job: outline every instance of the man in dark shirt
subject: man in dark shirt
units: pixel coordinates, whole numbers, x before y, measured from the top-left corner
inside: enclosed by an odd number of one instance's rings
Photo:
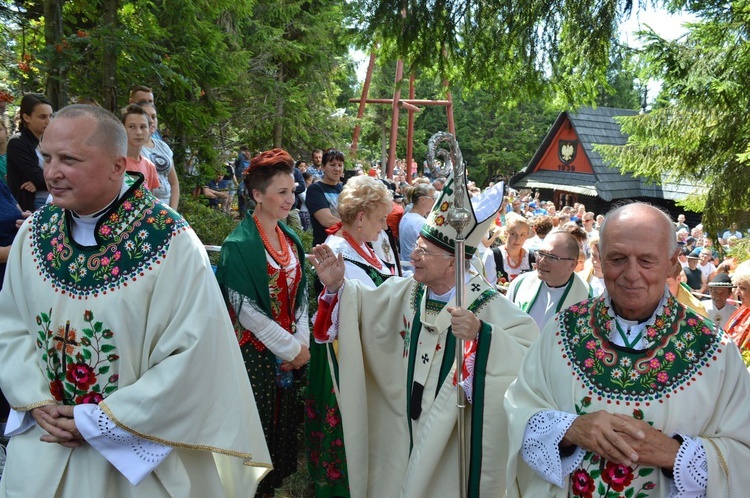
[[[687,256],[688,266],[684,267],[683,270],[687,279],[686,284],[694,291],[699,291],[703,285],[702,278],[702,273],[698,265],[700,257],[700,250],[696,249]]]
[[[322,171],[323,175],[321,180],[311,185],[307,190],[305,202],[310,214],[313,230],[313,245],[322,244],[327,237],[326,229],[340,221],[337,210],[338,196],[343,187],[340,181],[343,174],[344,157],[343,153],[335,149],[329,149],[323,154],[322,165]]]

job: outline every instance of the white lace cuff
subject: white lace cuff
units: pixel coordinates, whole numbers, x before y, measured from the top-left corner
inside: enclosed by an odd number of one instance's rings
[[[540,412],[531,417],[526,425],[522,447],[520,453],[524,461],[543,479],[561,488],[565,487],[564,478],[579,466],[585,454],[584,450],[578,446],[570,456],[561,457],[558,444],[562,441],[565,434],[577,417],[577,415],[559,411],[548,410]]]
[[[692,438],[679,433],[683,440],[676,457],[673,469],[674,480],[668,498],[705,498],[707,494],[708,464],[705,450],[699,438]]]
[[[113,465],[133,486],[137,485],[167,457],[173,448],[138,437],[117,426],[97,405],[91,404],[75,405],[74,412],[74,418],[78,430],[87,442]]]

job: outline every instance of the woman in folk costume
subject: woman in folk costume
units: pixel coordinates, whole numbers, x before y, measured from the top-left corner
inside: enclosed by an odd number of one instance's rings
[[[741,304],[728,320],[725,325],[725,329],[729,335],[739,347],[746,365],[750,367],[750,261],[746,261],[738,265],[732,277],[732,282],[737,288],[737,293]]]
[[[515,213],[508,213],[505,218],[505,243],[499,247],[494,247],[484,255],[483,262],[488,281],[492,284],[504,288],[520,274],[532,270],[535,262],[534,254],[522,247],[530,235],[531,227],[529,221],[524,217]]]
[[[285,219],[294,203],[293,159],[285,150],[275,149],[262,153],[251,160],[245,179],[246,187],[257,206],[223,242],[217,277],[225,295],[253,389],[274,469],[260,484],[256,496],[273,496],[274,489],[280,486],[284,478],[297,471],[297,430],[302,420],[302,405],[298,394],[301,383],[300,369],[309,361],[309,332],[304,265],[304,251],[297,235],[280,220]]]
[[[314,483],[317,497],[350,496],[342,425],[337,399],[338,391],[338,368],[337,357],[338,341],[328,344],[312,343],[305,410],[305,426],[309,473]],[[343,254],[346,277],[360,282],[369,288],[375,288],[396,273],[396,269],[378,258],[368,243],[376,241],[392,206],[390,192],[383,183],[369,176],[356,176],[348,181],[339,196],[338,210],[342,221],[330,228],[326,244],[337,254]]]

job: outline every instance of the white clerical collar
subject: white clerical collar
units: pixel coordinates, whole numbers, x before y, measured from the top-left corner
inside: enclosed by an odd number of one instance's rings
[[[455,295],[455,285],[447,292],[443,294],[437,294],[430,289],[428,295],[429,299],[438,301],[446,303],[450,301]],[[469,282],[473,275],[469,272],[466,272],[464,276],[465,283]]]
[[[80,215],[71,210],[71,238],[79,245],[85,247],[96,246],[97,244],[95,233],[96,226],[99,220],[109,211],[112,206],[130,187],[124,181],[121,190],[115,198],[104,208],[92,214],[86,215]]]
[[[644,332],[647,327],[655,323],[657,315],[660,314],[666,305],[669,294],[668,287],[665,286],[665,292],[659,304],[648,319],[644,321],[628,320],[622,317],[617,314],[608,293],[604,296],[609,309],[609,316],[614,319],[616,326],[609,332],[609,340],[616,345],[627,347],[638,350],[643,350],[649,348],[649,342]]]

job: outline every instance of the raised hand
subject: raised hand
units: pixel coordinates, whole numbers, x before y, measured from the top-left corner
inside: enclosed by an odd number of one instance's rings
[[[314,247],[308,259],[313,266],[320,280],[328,289],[329,293],[335,293],[343,285],[345,272],[345,266],[342,253],[337,256],[326,244],[321,244]]]

